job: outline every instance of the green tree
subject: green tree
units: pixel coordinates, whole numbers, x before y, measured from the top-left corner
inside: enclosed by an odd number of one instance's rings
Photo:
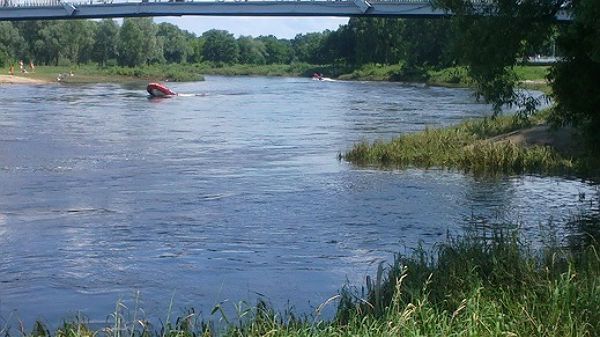
[[[404,21],[405,25],[403,32],[403,36],[406,45],[405,56],[406,63],[411,67],[432,67],[437,68],[449,66],[451,59],[449,52],[451,44],[452,32],[452,21],[448,18],[442,18],[440,19],[408,19]]]
[[[188,56],[193,53],[193,50],[189,43],[185,32],[174,25],[169,23],[162,23],[158,25],[157,37],[161,39],[163,44],[163,51],[165,60],[169,63],[183,63],[187,62]]]
[[[98,24],[94,40],[93,53],[93,60],[104,66],[109,59],[117,58],[117,50],[119,27],[115,21],[111,19],[104,19],[98,23]]]
[[[290,40],[280,39],[272,35],[267,36],[261,36],[256,39],[260,41],[265,44],[266,54],[265,56],[267,64],[285,64],[290,62],[293,58]]]
[[[600,125],[600,87],[599,83],[600,77],[600,19],[600,2],[596,0],[580,0],[575,4],[574,13],[575,21],[563,29],[557,42],[562,54],[562,60],[553,66],[549,77],[551,84],[556,105],[553,116],[554,121],[561,124],[572,124],[582,126],[598,139],[597,129]]]
[[[37,39],[34,40],[32,46],[32,50],[37,60],[44,64],[58,65],[63,45],[61,38],[65,35],[64,26],[61,21],[50,21],[43,23],[41,28],[38,32]]]
[[[402,34],[404,27],[403,21],[399,19],[389,18],[377,18],[368,17],[364,18],[350,18],[348,26],[355,38],[355,55],[354,59],[356,64],[376,63],[389,64],[394,64],[401,60],[404,53],[404,46]]]
[[[61,47],[59,53],[63,59],[70,63],[76,63],[76,64],[89,62],[91,60],[95,34],[96,24],[94,21],[82,20],[69,20],[60,22],[60,27],[61,35],[59,39]]]
[[[18,29],[15,28],[12,23],[8,22],[0,22],[0,66],[5,66],[10,62],[14,62],[18,58],[23,58],[26,50],[26,46],[25,41],[21,35]]]
[[[470,76],[474,80],[477,97],[482,97],[488,102],[493,104],[495,114],[499,113],[503,104],[516,104],[531,107],[529,98],[518,94],[515,89],[517,78],[513,70],[518,61],[527,55],[527,50],[536,49],[551,35],[555,14],[566,0],[491,0],[484,2],[474,2],[470,0],[435,0],[436,5],[453,12],[456,16],[454,20],[456,25],[454,31],[453,53],[459,63],[466,65]]]
[[[119,32],[119,37],[117,46],[118,54],[118,61],[120,65],[132,67],[150,63],[161,62],[163,59],[161,46],[157,41],[156,35],[157,29],[151,18],[125,18]]]
[[[191,53],[188,57],[188,62],[197,63],[199,63],[203,61],[203,51],[205,40],[201,37],[197,38],[189,38],[188,40],[188,44],[191,51]]]
[[[239,49],[236,40],[233,35],[226,31],[213,29],[202,34],[204,40],[203,51],[203,56],[204,60],[215,62],[219,62],[231,64],[237,62],[239,54]]]
[[[356,56],[355,51],[357,42],[353,32],[349,25],[341,25],[337,30],[330,33],[324,40],[321,48],[321,52],[324,58],[324,63],[329,63],[334,64],[338,63],[356,65]]]
[[[18,30],[20,34],[23,38],[25,42],[25,46],[24,55],[20,56],[19,58],[34,60],[40,64],[48,64],[38,55],[37,55],[34,49],[35,44],[40,38],[40,33],[44,27],[50,23],[50,21],[18,21],[13,23],[13,26]]]
[[[299,61],[314,64],[324,63],[327,59],[326,49],[324,47],[326,38],[331,33],[327,31],[320,33],[297,34],[291,43],[294,50],[295,59]]]
[[[237,43],[239,47],[239,62],[243,64],[265,64],[266,60],[265,55],[267,54],[266,47],[262,41],[256,40],[251,37],[242,36],[237,39]]]

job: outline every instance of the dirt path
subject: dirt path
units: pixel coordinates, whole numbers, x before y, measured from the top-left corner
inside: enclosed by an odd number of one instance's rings
[[[566,127],[554,129],[547,125],[543,124],[497,136],[490,139],[492,141],[500,142],[505,141],[518,145],[527,146],[537,145],[544,146],[550,146],[563,153],[569,153],[579,149],[578,142],[579,138],[573,128]]]

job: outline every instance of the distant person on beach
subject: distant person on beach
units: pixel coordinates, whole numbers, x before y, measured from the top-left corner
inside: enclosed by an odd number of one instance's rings
[[[32,61],[31,62],[30,60],[29,65],[30,72],[34,72],[35,71],[35,67]]]
[[[24,73],[25,71],[23,64],[23,60],[19,60],[19,64],[21,73]]]
[[[14,66],[12,63],[9,68],[9,74],[12,76],[14,76]]]

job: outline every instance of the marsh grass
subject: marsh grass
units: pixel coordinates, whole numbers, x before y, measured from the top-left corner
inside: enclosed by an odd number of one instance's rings
[[[175,318],[170,304],[166,320],[156,327],[126,312],[128,308],[118,303],[105,328],[94,331],[80,318],[65,323],[52,334],[42,323],[35,323],[30,332],[22,331],[17,333],[23,337],[172,337],[247,336],[553,336],[597,336],[600,332],[600,255],[594,240],[576,250],[569,250],[555,244],[557,239],[544,240],[550,244],[540,247],[524,241],[517,231],[487,231],[469,232],[466,236],[452,238],[428,251],[417,249],[410,253],[396,256],[393,263],[387,266],[381,263],[374,278],[367,278],[366,283],[361,289],[346,287],[324,305],[338,304],[337,315],[331,320],[298,318],[289,314],[279,315],[263,301],[252,307],[243,301],[235,305],[234,314],[227,314],[222,302],[212,309],[212,319],[224,321],[225,325],[219,329],[201,319],[192,309]],[[2,334],[12,336],[9,329]]]
[[[370,143],[365,141],[357,144],[342,157],[355,164],[388,167],[450,168],[478,174],[556,173],[566,173],[582,171],[585,167],[574,159],[546,146],[523,146],[504,141],[495,141],[490,138],[537,124],[536,119],[526,120],[511,116],[466,121],[456,126],[445,128],[426,128],[424,131],[400,136],[388,142],[377,141]]]

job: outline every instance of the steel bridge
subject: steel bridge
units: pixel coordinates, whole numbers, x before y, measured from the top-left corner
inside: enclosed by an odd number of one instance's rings
[[[427,18],[448,16],[453,14],[433,6],[430,0],[334,0],[282,0],[278,1],[266,0],[162,0],[142,0],[138,1],[118,0],[0,0],[0,21],[34,20],[47,19],[77,19],[100,18],[197,15],[208,16],[340,16],[344,17],[359,16],[414,18]],[[570,21],[571,17],[567,11],[561,11],[554,17],[558,21]]]

